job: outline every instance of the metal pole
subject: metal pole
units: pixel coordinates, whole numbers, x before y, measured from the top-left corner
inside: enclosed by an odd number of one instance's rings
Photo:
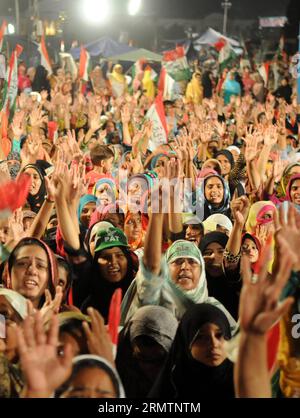
[[[232,3],[231,3],[227,0],[224,1],[226,2],[222,3],[222,7],[224,8],[223,25],[223,35],[226,35],[227,31],[227,27],[228,13],[228,9],[231,7]]]
[[[16,34],[19,34],[20,25],[20,21],[19,4],[19,0],[15,0],[15,10],[16,26]]]

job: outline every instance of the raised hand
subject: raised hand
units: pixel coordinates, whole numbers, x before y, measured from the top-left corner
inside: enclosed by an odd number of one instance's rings
[[[246,222],[248,215],[250,207],[250,203],[249,199],[245,196],[241,196],[241,197],[235,199],[231,202],[231,206],[232,214],[234,218],[235,222],[243,228]]]
[[[257,157],[258,151],[258,143],[257,138],[256,136],[251,134],[247,134],[245,138],[242,138],[246,144],[245,153],[245,159],[248,163],[252,161]]]
[[[94,354],[102,357],[109,361],[114,366],[114,360],[113,347],[111,339],[109,334],[104,324],[103,318],[97,310],[92,308],[88,308],[87,311],[91,319],[91,323],[83,322],[83,328],[86,336],[88,349],[90,354]]]
[[[47,288],[45,291],[45,302],[40,310],[40,312],[42,316],[44,324],[48,323],[49,320],[51,320],[54,314],[58,314],[62,300],[63,294],[61,286],[56,286],[56,291],[55,296],[53,299],[50,292]]]
[[[24,123],[25,113],[22,109],[22,111],[16,112],[14,116],[13,121],[11,125],[12,130],[14,135],[14,138],[20,138],[20,137],[24,132]]]
[[[53,316],[48,334],[43,330],[43,319],[41,313],[37,313],[30,315],[24,320],[22,328],[17,328],[17,341],[21,367],[26,383],[25,397],[49,397],[68,379],[71,374],[72,368],[72,354],[70,345],[66,345],[64,352],[64,357],[58,357],[57,353],[58,339],[58,322],[57,315]]]
[[[280,206],[279,211],[279,216],[275,217],[274,218],[276,233],[275,231],[276,236],[279,236],[286,240],[290,245],[291,250],[294,250],[294,254],[296,257],[296,263],[294,267],[295,271],[300,271],[300,256],[299,252],[300,244],[300,215],[295,208],[292,203],[288,203],[288,209],[285,216],[284,204]]]
[[[276,126],[272,125],[265,130],[264,135],[264,144],[271,147],[275,145],[277,143],[278,139],[278,131]]]
[[[268,330],[278,321],[283,314],[287,312],[293,302],[293,298],[288,298],[279,304],[279,298],[284,287],[290,276],[295,261],[295,257],[290,246],[284,238],[278,236],[275,241],[279,251],[279,266],[277,274],[271,280],[267,273],[268,263],[270,256],[270,246],[263,254],[261,262],[262,267],[257,280],[253,277],[249,259],[243,255],[241,263],[243,281],[243,285],[240,297],[240,304],[239,317],[241,330],[249,334],[258,335],[265,335]]]

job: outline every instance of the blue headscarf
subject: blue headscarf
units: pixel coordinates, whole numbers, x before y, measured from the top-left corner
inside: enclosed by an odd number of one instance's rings
[[[77,213],[79,224],[81,225],[80,217],[82,212],[84,208],[88,203],[92,203],[92,202],[96,203],[97,202],[97,198],[93,195],[87,194],[83,196],[80,199],[78,208]]]
[[[230,79],[230,75],[231,73],[229,72],[225,81],[224,84],[223,91],[224,89],[224,101],[225,105],[229,103],[230,101],[230,97],[233,95],[237,96],[241,95],[241,87],[239,83],[234,79],[232,80]]]

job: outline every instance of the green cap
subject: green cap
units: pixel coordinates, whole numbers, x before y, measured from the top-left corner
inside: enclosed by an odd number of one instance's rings
[[[198,262],[200,264],[202,264],[202,258],[201,253],[198,247],[192,242],[191,242],[184,240],[177,240],[170,246],[166,253],[166,257],[167,263],[170,263],[174,261],[179,258],[191,258]]]
[[[118,228],[110,228],[109,229],[100,231],[97,235],[97,237],[95,249],[95,253],[103,250],[108,248],[117,247],[124,247],[129,248],[128,242],[126,237],[122,230]]]

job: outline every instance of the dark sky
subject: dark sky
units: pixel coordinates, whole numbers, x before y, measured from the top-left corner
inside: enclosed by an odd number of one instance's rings
[[[200,18],[208,14],[218,12],[222,12],[221,4],[223,0],[143,0],[143,11],[147,14],[153,13],[165,17]],[[269,16],[284,15],[287,6],[290,0],[231,0],[232,6],[230,13],[231,17],[248,18],[255,18],[259,16]],[[7,15],[14,13],[14,0],[0,0],[0,15]],[[63,4],[71,5],[72,10],[76,10],[76,4],[81,0],[47,0],[50,5],[61,3],[63,8]],[[126,11],[126,0],[109,0],[113,4],[121,11]],[[19,0],[21,12],[28,6],[28,0]],[[11,13],[7,9],[12,9]]]

